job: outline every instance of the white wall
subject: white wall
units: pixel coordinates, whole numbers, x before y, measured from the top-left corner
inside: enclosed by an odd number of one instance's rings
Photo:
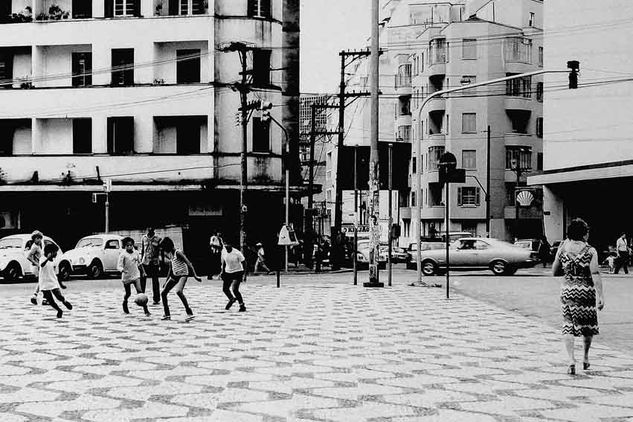
[[[73,129],[72,119],[35,119],[39,136],[33,138],[33,154],[72,154],[73,150],[73,136],[72,127]]]
[[[37,71],[36,77],[40,77],[44,75],[54,75],[65,76],[53,79],[37,81],[36,84],[39,87],[67,87],[72,85],[72,53],[87,52],[91,52],[91,45],[66,45],[64,46],[39,46],[35,48],[39,50],[35,53],[39,56],[39,65]]]
[[[15,81],[13,85],[14,88],[19,88],[21,83],[18,79],[25,77],[32,77],[31,60],[31,53],[23,53],[21,52],[13,56],[13,77]]]
[[[22,154],[32,154],[32,132],[31,127],[20,127],[15,129],[14,133],[13,142],[13,152],[15,155]]]
[[[164,62],[154,67],[154,79],[163,79],[166,84],[175,84],[177,75],[176,69],[177,65],[176,59],[177,55],[177,50],[190,49],[200,49],[201,59],[200,82],[212,82],[209,66],[210,60],[208,46],[208,42],[204,41],[194,41],[188,42],[182,41],[180,42],[156,43],[154,47],[155,51],[154,57],[157,62]]]

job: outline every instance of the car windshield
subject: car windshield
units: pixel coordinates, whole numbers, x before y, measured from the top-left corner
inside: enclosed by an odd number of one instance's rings
[[[5,249],[22,248],[22,239],[18,238],[6,238],[0,240],[0,249]]]
[[[99,238],[83,238],[77,243],[76,248],[76,249],[80,248],[93,247],[99,247],[103,246],[103,240]]]

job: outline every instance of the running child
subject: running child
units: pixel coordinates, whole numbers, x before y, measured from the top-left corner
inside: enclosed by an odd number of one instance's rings
[[[244,255],[230,244],[226,242],[222,257],[222,272],[221,277],[223,281],[223,291],[229,300],[224,309],[229,310],[236,301],[240,304],[239,312],[245,312],[246,308],[241,294],[239,290],[241,282],[246,281],[245,266],[245,259]]]
[[[167,256],[170,261],[170,265],[168,275],[161,294],[164,310],[164,315],[161,320],[170,320],[170,310],[168,304],[168,293],[176,286],[176,293],[184,305],[187,315],[186,321],[190,321],[194,318],[193,313],[184,294],[184,290],[188,277],[190,274],[199,282],[203,281],[197,274],[191,263],[181,250],[177,250],[173,242],[169,237],[165,237],[161,242],[160,246]]]
[[[138,294],[142,294],[141,279],[142,266],[139,253],[134,248],[134,240],[129,237],[125,237],[122,241],[124,249],[119,255],[117,268],[121,273],[121,278],[125,291],[122,306],[125,314],[129,314],[128,304],[128,300],[131,295],[131,285],[134,285]],[[146,303],[141,305],[146,316],[151,316]]]
[[[51,243],[44,246],[43,256],[40,260],[39,277],[39,288],[42,292],[44,297],[48,302],[57,312],[57,318],[62,318],[63,312],[57,304],[54,298],[57,298],[67,309],[71,310],[73,305],[64,298],[61,292],[59,283],[57,277],[57,269],[54,261],[57,255],[59,248],[54,244]]]
[[[42,244],[43,236],[41,232],[36,230],[31,234],[31,240],[27,242],[26,247],[28,250],[26,258],[31,265],[32,271],[36,279],[36,287],[33,295],[30,300],[33,305],[37,305],[37,298],[40,291],[39,282],[39,274],[40,260],[42,256]]]

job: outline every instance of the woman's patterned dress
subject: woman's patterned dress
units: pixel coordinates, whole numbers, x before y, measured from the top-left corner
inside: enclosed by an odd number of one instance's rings
[[[596,292],[590,268],[593,252],[589,246],[585,246],[576,256],[561,250],[560,259],[564,274],[564,281],[561,288],[561,307],[564,320],[562,330],[563,334],[570,334],[576,336],[590,336],[599,334],[596,306]]]

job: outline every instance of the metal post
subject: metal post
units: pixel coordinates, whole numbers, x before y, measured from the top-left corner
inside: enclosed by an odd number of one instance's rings
[[[416,207],[415,217],[416,221],[414,227],[416,238],[417,248],[416,259],[417,279],[420,284],[422,281],[421,254],[421,212],[422,190],[421,184],[422,182],[422,164],[421,159],[422,155],[421,150],[424,131],[424,127],[423,122],[419,122],[419,141],[417,142],[415,170],[416,170],[416,194],[415,198],[418,203],[410,204]]]
[[[369,186],[370,190],[369,209],[370,249],[369,258],[369,281],[363,285],[366,287],[385,287],[379,280],[378,262],[380,237],[379,176],[380,175],[378,146],[379,138],[379,8],[379,0],[372,0],[371,27],[371,86],[370,151]]]
[[[354,285],[358,285],[357,253],[356,253],[358,246],[358,226],[360,223],[359,219],[358,196],[357,171],[357,152],[358,148],[357,144],[354,148],[354,167],[353,171],[354,185],[354,210],[355,214],[354,235],[353,265],[353,275]]]
[[[306,217],[306,239],[304,253],[305,264],[310,268],[312,268],[313,239],[314,226],[313,228],[313,217],[314,173],[314,169],[316,133],[316,105],[311,103],[311,130],[309,156],[309,171],[308,194],[308,213]]]
[[[110,206],[109,197],[109,192],[106,192],[105,195],[105,234],[109,233],[109,228],[110,224],[109,219],[109,210]]]
[[[248,118],[247,91],[248,78],[247,65],[247,54],[246,49],[241,49],[239,52],[242,70],[242,76],[240,94],[241,110],[242,142],[240,154],[241,174],[239,195],[240,203],[240,250],[245,252],[246,240],[246,216],[247,212],[246,199],[246,194],[248,182],[247,157]]]
[[[389,208],[388,212],[389,216],[388,249],[388,286],[392,286],[392,249],[393,239],[392,235],[393,219],[393,214],[392,210],[393,206],[392,202],[393,179],[393,143],[389,143],[388,154],[389,169],[388,178],[388,183],[389,195],[388,204]]]
[[[488,238],[492,237],[491,234],[491,197],[490,193],[491,175],[491,128],[489,124],[487,127],[487,143],[486,166],[486,194],[486,232]]]
[[[521,174],[521,170],[520,157],[521,153],[519,150],[519,154],[516,160],[515,173],[516,171],[516,183],[514,195],[515,207],[515,212],[514,233],[514,237],[518,239],[519,217],[519,204],[516,197],[520,182]]]
[[[446,259],[446,298],[449,299],[450,297],[449,291],[450,281],[450,258],[449,254],[450,242],[450,230],[449,225],[450,220],[449,216],[450,208],[450,183],[446,182],[445,186],[446,186],[445,212],[445,237]]]

